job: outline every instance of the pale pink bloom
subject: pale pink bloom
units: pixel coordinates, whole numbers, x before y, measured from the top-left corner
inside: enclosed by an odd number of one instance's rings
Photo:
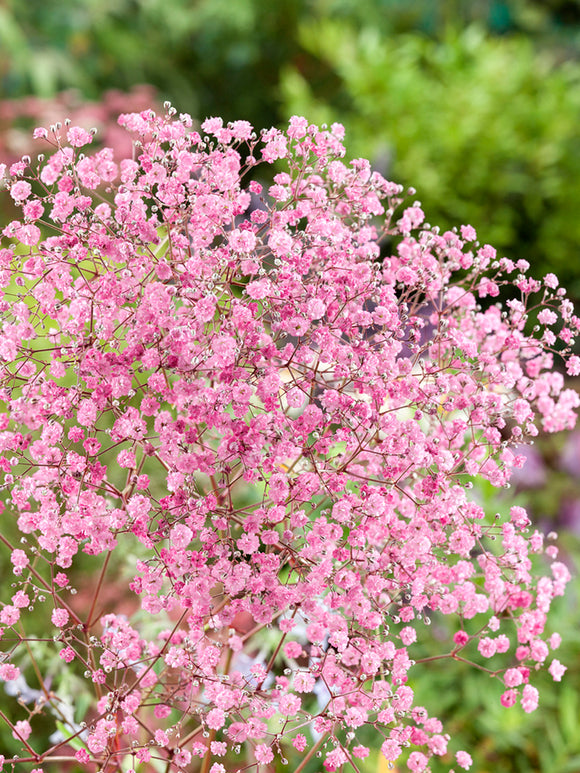
[[[555,659],[551,662],[548,670],[552,677],[554,681],[561,681],[563,675],[567,669],[567,667],[562,665],[559,660]]]
[[[81,147],[91,143],[93,138],[91,134],[81,127],[73,126],[67,131],[67,138],[70,144],[74,147]]]
[[[13,736],[16,740],[22,739],[26,741],[30,737],[32,730],[30,723],[26,720],[20,720],[15,723],[14,728]]]
[[[17,679],[20,675],[20,669],[12,664],[0,664],[0,680],[5,681],[12,681]]]
[[[287,716],[294,716],[300,709],[301,705],[301,701],[298,696],[290,694],[285,694],[280,698],[279,705],[280,713]]]
[[[58,627],[64,627],[67,623],[69,619],[69,614],[67,610],[63,608],[55,608],[51,615],[51,620],[54,625]]]
[[[208,714],[206,718],[206,722],[208,726],[212,729],[216,730],[222,727],[225,723],[225,713],[220,709],[216,708],[211,710]]]
[[[458,751],[456,754],[456,760],[458,765],[466,770],[470,768],[472,764],[472,758],[467,752],[463,751]]]
[[[21,574],[23,570],[27,567],[29,563],[29,559],[27,555],[22,549],[16,549],[12,551],[10,558],[11,562],[13,565],[13,570],[14,574],[19,575]]]
[[[522,707],[526,713],[530,713],[536,709],[538,705],[538,698],[539,694],[537,689],[530,684],[526,684],[523,689],[521,700]]]
[[[381,746],[381,751],[384,757],[389,761],[396,761],[400,755],[402,751],[400,745],[391,739],[387,739]]]
[[[407,626],[400,631],[400,637],[404,645],[408,646],[413,643],[417,640],[417,635],[415,630],[412,626]]]
[[[567,371],[568,375],[572,376],[576,376],[580,375],[580,357],[574,355],[569,358],[567,365]]]
[[[411,753],[407,765],[410,771],[419,773],[425,770],[428,763],[428,758],[423,753],[415,751]]]
[[[17,203],[21,203],[25,200],[30,196],[32,190],[31,186],[28,182],[24,181],[19,181],[10,186],[10,194],[13,200]]]
[[[260,744],[254,749],[254,754],[257,762],[261,764],[266,764],[270,763],[274,759],[274,755],[272,751],[271,747],[265,744]]]

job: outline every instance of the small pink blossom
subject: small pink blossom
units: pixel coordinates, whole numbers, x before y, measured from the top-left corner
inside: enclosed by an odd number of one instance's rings
[[[19,549],[16,549],[12,551],[10,559],[13,566],[13,570],[14,574],[18,575],[22,574],[22,571],[28,566],[29,562],[29,558],[23,550]]]
[[[28,220],[37,220],[42,217],[45,210],[41,203],[33,200],[28,202],[24,203],[23,210],[24,217]]]
[[[272,250],[273,254],[279,257],[284,257],[287,253],[291,251],[293,243],[292,237],[286,232],[277,230],[272,232],[268,240],[268,247]]]
[[[150,761],[151,757],[151,750],[144,748],[136,750],[135,754],[136,758],[141,762],[146,763]]]
[[[232,122],[230,127],[233,135],[234,139],[241,140],[246,140],[250,139],[253,131],[253,127],[248,121],[242,120],[239,120]]]
[[[202,131],[208,134],[215,134],[220,131],[223,127],[223,119],[219,117],[213,117],[205,119],[202,123],[201,126]]]
[[[462,225],[460,230],[462,238],[467,241],[470,242],[476,241],[477,235],[475,229],[470,225]]]
[[[413,643],[417,640],[417,635],[415,630],[412,626],[407,626],[400,631],[400,637],[404,645],[408,646]]]
[[[60,651],[59,656],[64,662],[69,663],[73,661],[75,657],[75,652],[71,647],[67,647]]]
[[[483,656],[487,658],[491,657],[495,654],[497,649],[497,645],[495,641],[488,637],[486,637],[481,639],[478,645],[478,650]]]
[[[17,679],[20,675],[20,669],[12,664],[0,664],[0,680],[5,681],[12,681]]]
[[[301,701],[298,696],[290,694],[285,694],[280,698],[279,705],[280,713],[286,716],[294,716],[300,709],[301,705]]]
[[[236,252],[249,253],[255,248],[257,241],[255,234],[251,231],[247,230],[243,231],[239,229],[236,229],[230,234],[229,239],[230,245]]]
[[[55,608],[51,615],[51,620],[54,625],[58,627],[64,627],[67,623],[69,619],[69,614],[67,610],[63,608]]]
[[[160,746],[166,746],[169,742],[169,738],[165,732],[158,728],[155,732],[154,737],[155,743]]]
[[[417,206],[410,207],[405,210],[402,217],[399,222],[400,228],[403,233],[409,232],[421,225],[425,218],[424,214],[421,208]]]
[[[566,366],[568,375],[575,377],[576,376],[580,375],[580,358],[576,355],[572,355],[569,359]]]
[[[14,730],[12,734],[15,739],[19,740],[21,739],[25,741],[30,737],[32,730],[30,723],[26,720],[20,720],[15,723]]]
[[[79,749],[75,754],[75,758],[82,764],[86,764],[90,762],[90,756],[86,750],[87,749]]]
[[[269,280],[265,279],[251,282],[246,286],[246,291],[249,297],[255,300],[264,299],[271,291],[271,285]]]
[[[510,639],[506,635],[502,634],[495,638],[496,650],[497,653],[504,653],[509,651],[510,645]]]
[[[16,624],[20,618],[21,612],[19,608],[13,605],[5,605],[0,612],[0,623],[10,626]]]
[[[295,692],[304,693],[310,693],[314,688],[316,680],[314,678],[309,672],[299,671],[295,675],[293,684]]]
[[[191,754],[188,750],[184,749],[178,749],[174,754],[174,760],[175,764],[184,768],[188,766],[191,762]]]
[[[289,121],[289,125],[288,136],[294,139],[299,139],[305,136],[308,128],[308,123],[306,119],[302,117],[298,116],[292,116]]]
[[[561,681],[563,675],[567,669],[567,667],[562,665],[558,659],[553,659],[548,669],[554,681]]]
[[[271,163],[286,156],[288,151],[286,138],[282,133],[275,130],[270,130],[264,137],[266,143],[262,151],[262,157],[266,162]]]
[[[27,246],[34,246],[39,242],[41,235],[41,231],[36,225],[30,224],[24,224],[16,229],[16,233],[15,234],[21,243]]]
[[[470,768],[472,764],[472,758],[467,752],[463,751],[458,751],[456,754],[456,760],[458,765],[466,770]]]
[[[136,456],[134,452],[127,450],[122,450],[117,456],[117,462],[121,468],[134,468],[136,465]]]
[[[82,147],[91,143],[93,138],[91,134],[81,127],[73,126],[67,131],[67,138],[72,147]]]
[[[526,713],[530,713],[536,709],[538,705],[538,700],[539,694],[537,689],[530,684],[526,684],[523,689],[521,700],[522,707]]]
[[[523,678],[519,669],[515,668],[512,668],[505,671],[504,678],[505,684],[509,687],[515,687],[519,685],[523,682]]]
[[[341,748],[337,748],[326,755],[323,766],[328,773],[333,773],[338,770],[346,762],[347,758],[344,752]]]
[[[19,204],[26,200],[30,195],[32,190],[31,186],[28,182],[24,181],[19,181],[10,186],[10,194],[14,201]]]
[[[212,729],[216,730],[221,728],[225,723],[225,713],[220,709],[216,708],[211,710],[208,714],[206,718],[206,722],[208,726]]]
[[[211,752],[217,756],[224,756],[227,752],[227,744],[224,742],[220,742],[212,741],[210,745]]]
[[[423,753],[415,751],[411,753],[407,765],[409,769],[414,772],[420,773],[426,769],[428,763],[428,759]]]
[[[302,752],[307,748],[307,742],[306,738],[303,734],[299,734],[293,739],[292,744],[297,751]]]
[[[389,761],[396,761],[401,754],[402,750],[398,743],[391,739],[387,739],[381,746],[381,751],[384,757]]]
[[[285,652],[288,657],[294,657],[292,658],[298,657],[302,654],[303,648],[299,642],[292,641],[285,644],[284,649]]]
[[[55,581],[60,588],[65,588],[68,583],[68,578],[66,574],[62,572],[58,572],[55,577]]]
[[[501,705],[505,707],[510,707],[514,705],[517,699],[517,692],[513,689],[509,689],[502,694],[501,699]]]
[[[254,749],[254,754],[258,763],[263,764],[267,764],[273,761],[274,757],[271,747],[265,744],[260,744]]]

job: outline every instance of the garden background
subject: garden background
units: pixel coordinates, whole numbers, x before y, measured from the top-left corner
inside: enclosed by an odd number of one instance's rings
[[[36,152],[30,140],[31,128],[71,117],[74,123],[98,129],[97,141],[117,147],[122,140],[114,122],[119,111],[139,110],[168,100],[197,119],[218,114],[226,120],[247,119],[257,127],[285,124],[289,116],[301,113],[314,122],[344,122],[351,154],[368,157],[385,177],[415,187],[429,219],[445,228],[469,222],[476,227],[481,241],[493,244],[503,256],[529,259],[536,277],[553,270],[580,304],[580,1],[571,0],[207,0],[5,0],[0,5],[0,163]],[[471,750],[475,771],[572,773],[580,769],[579,581],[580,555],[580,434],[559,434],[526,450],[530,461],[504,499],[482,485],[480,499],[490,510],[506,510],[517,496],[545,532],[558,530],[562,554],[576,575],[572,587],[553,613],[552,627],[564,636],[560,659],[569,668],[561,685],[543,676],[540,711],[528,716],[518,707],[506,710],[486,694],[486,675],[458,670],[450,681],[448,668],[434,669],[423,703],[434,706],[462,747]],[[12,218],[6,195],[1,204],[3,223]],[[8,732],[0,741],[4,754],[15,743]],[[381,760],[375,756],[368,761],[367,770],[381,771]],[[0,565],[1,581],[10,582],[10,568]]]

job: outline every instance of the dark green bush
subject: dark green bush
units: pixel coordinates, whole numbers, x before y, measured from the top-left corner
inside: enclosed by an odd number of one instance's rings
[[[440,42],[415,33],[386,38],[369,28],[356,31],[346,23],[328,20],[303,24],[300,43],[333,73],[332,89],[321,90],[295,67],[287,67],[283,78],[286,112],[309,115],[313,121],[341,121],[346,124],[352,148],[375,157],[376,164],[398,181],[418,187],[418,194],[431,218],[446,227],[462,223],[476,224],[480,240],[492,243],[504,254],[531,261],[535,274],[555,270],[576,297],[580,297],[580,276],[577,266],[580,237],[580,189],[577,182],[580,172],[580,66],[572,62],[558,65],[548,53],[539,54],[529,40],[522,38],[491,38],[475,25],[446,35]]]

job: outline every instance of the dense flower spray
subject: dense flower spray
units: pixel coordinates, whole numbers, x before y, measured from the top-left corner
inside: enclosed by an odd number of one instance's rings
[[[532,674],[544,663],[558,680],[566,669],[550,655],[560,638],[544,631],[551,600],[563,593],[569,572],[518,505],[504,521],[485,511],[470,489],[478,476],[501,488],[524,459],[513,451],[539,432],[573,428],[578,398],[552,364],[556,349],[574,374],[580,363],[569,351],[580,324],[554,275],[530,280],[525,261],[498,260],[492,247],[478,245],[472,226],[443,234],[424,222],[423,210],[361,159],[345,163],[342,126],[320,129],[293,117],[286,132],[270,129],[257,137],[249,123],[206,119],[199,133],[170,107],[164,117],[149,111],[121,116],[120,123],[135,135],[134,158],[116,162],[108,149],[84,155],[93,136],[79,126],[36,130],[56,151],[36,168],[26,159],[11,166],[6,187],[23,216],[4,228],[0,262],[2,288],[0,460],[5,494],[2,539],[15,576],[0,608],[4,656],[0,677],[22,697],[7,722],[21,761],[37,767],[70,758],[88,770],[160,769],[199,770],[271,770],[296,750],[320,771],[355,770],[368,753],[369,727],[386,760],[426,771],[434,754],[465,769],[472,763],[467,751],[453,751],[440,721],[414,702],[413,655],[433,617],[451,616],[455,626],[431,656],[469,661],[504,683],[501,703],[533,710],[539,701]],[[255,166],[277,162],[283,169],[266,192],[256,180]],[[65,688],[74,673],[76,695],[87,695],[85,716],[79,718]],[[39,654],[42,647],[60,655],[60,669]],[[89,582],[79,569],[87,560],[99,569]],[[53,638],[29,627],[41,615]],[[539,574],[532,568],[531,553],[543,554]],[[114,578],[117,597],[104,594]]]

